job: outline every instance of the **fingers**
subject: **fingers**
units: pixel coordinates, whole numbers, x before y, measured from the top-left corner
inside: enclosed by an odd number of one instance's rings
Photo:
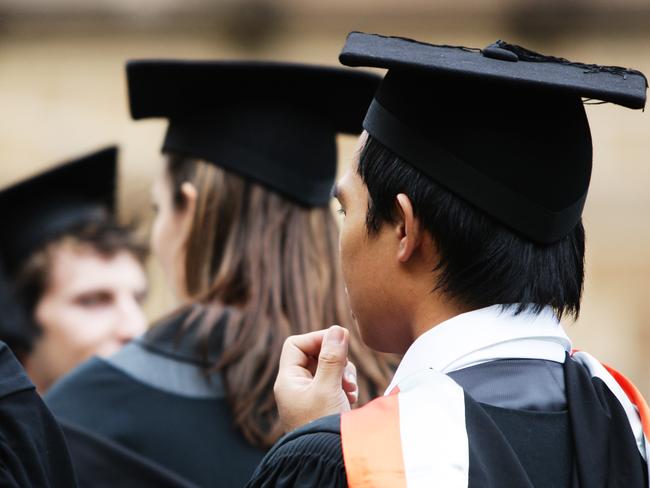
[[[348,361],[345,368],[343,378],[342,386],[350,404],[353,405],[358,401],[358,397],[359,393],[356,375],[356,367],[352,362]]]
[[[310,358],[318,357],[321,349],[322,342],[327,330],[322,330],[301,335],[291,336],[285,341],[281,355],[279,365],[279,369],[298,366],[302,368],[308,368],[310,363]]]
[[[330,327],[322,340],[322,344],[318,360],[318,364],[314,380],[322,389],[329,389],[334,392],[340,389],[342,384],[344,372],[347,363],[348,341],[348,331],[342,327],[336,326]]]
[[[343,378],[342,386],[345,391],[353,391],[357,389],[357,384],[356,367],[352,362],[348,361],[345,367]]]
[[[316,357],[311,357],[310,355],[309,359],[308,364],[306,368],[309,372],[312,378],[315,374],[317,368],[318,362],[318,358]]]
[[[286,340],[282,351],[279,370],[274,387],[274,391],[279,414],[285,431],[289,431],[320,417],[346,411],[358,400],[358,389],[356,383],[356,367],[347,361],[348,343],[348,330],[334,325],[330,329],[291,337]]]
[[[350,405],[350,407],[354,407],[354,406],[358,401],[358,391],[353,391],[355,392],[346,392],[346,396],[348,401]]]

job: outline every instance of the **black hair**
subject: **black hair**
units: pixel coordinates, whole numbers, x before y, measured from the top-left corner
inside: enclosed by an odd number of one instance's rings
[[[368,189],[369,197],[366,224],[369,235],[376,234],[384,223],[394,223],[396,219],[396,195],[403,192],[411,200],[415,213],[434,240],[440,260],[432,269],[439,274],[434,288],[463,306],[475,309],[498,304],[516,307],[516,314],[528,309],[538,314],[545,306],[551,306],[558,318],[566,314],[578,318],[584,278],[585,237],[582,222],[578,223],[571,233],[559,241],[551,244],[541,244],[533,242],[505,226],[435,182],[400,158],[370,135],[360,154],[358,172]]]

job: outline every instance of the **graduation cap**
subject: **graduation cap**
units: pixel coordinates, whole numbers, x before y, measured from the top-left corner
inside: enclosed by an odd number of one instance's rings
[[[583,105],[583,97],[637,109],[645,106],[647,80],[641,72],[619,67],[570,62],[565,59],[543,55],[500,40],[484,49],[429,44],[409,39],[353,32],[348,37],[339,59],[345,65],[384,68],[388,69],[362,125],[370,135],[426,175],[484,212],[533,241],[545,244],[556,242],[570,233],[579,222],[586,198],[591,174],[592,150],[590,131]]]
[[[361,133],[361,123],[380,80],[376,75],[346,69],[273,62],[222,61],[135,60],[127,63],[127,77],[131,113],[134,119],[161,117],[170,119],[162,150],[208,161],[260,183],[304,205],[319,206],[328,204],[336,170],[336,133]]]
[[[46,243],[78,227],[92,222],[104,220],[114,212],[117,148],[109,147],[61,165],[4,189],[0,191],[0,216],[2,239],[0,243],[0,257],[10,275],[16,272],[23,260]]]

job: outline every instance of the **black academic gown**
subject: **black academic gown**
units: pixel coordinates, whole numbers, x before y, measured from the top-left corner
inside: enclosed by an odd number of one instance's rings
[[[37,393],[34,386],[6,344],[0,342],[0,487],[49,487],[72,488],[77,486],[64,436],[58,424]]]
[[[195,335],[198,321],[187,322],[188,312],[183,312],[155,327],[142,338],[128,345],[119,354],[107,359],[94,358],[77,369],[53,387],[46,397],[46,401],[64,427],[81,487],[127,486],[132,487],[231,487],[243,486],[263,456],[263,451],[250,446],[234,426],[219,374],[205,377],[203,373],[204,362],[197,351]],[[220,329],[218,326],[210,340],[209,361],[214,361],[218,356],[221,345]]]
[[[599,379],[592,379],[584,367],[568,358],[564,365],[542,360],[504,360],[481,364],[448,374],[465,390],[465,420],[469,445],[469,488],[514,487],[521,488],[544,487],[599,488],[611,487],[648,488],[647,468],[642,459],[623,409],[614,396]],[[348,487],[341,446],[340,416],[335,415],[320,419],[289,434],[279,441],[263,460],[246,487]]]

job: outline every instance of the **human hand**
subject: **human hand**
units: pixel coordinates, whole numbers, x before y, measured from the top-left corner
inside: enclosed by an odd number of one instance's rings
[[[349,337],[347,329],[337,326],[333,326],[328,329],[290,337],[285,341],[280,360],[279,371],[274,387],[274,392],[281,420],[285,433],[323,416],[348,411],[358,398],[358,387],[356,381],[356,368],[347,358]]]

